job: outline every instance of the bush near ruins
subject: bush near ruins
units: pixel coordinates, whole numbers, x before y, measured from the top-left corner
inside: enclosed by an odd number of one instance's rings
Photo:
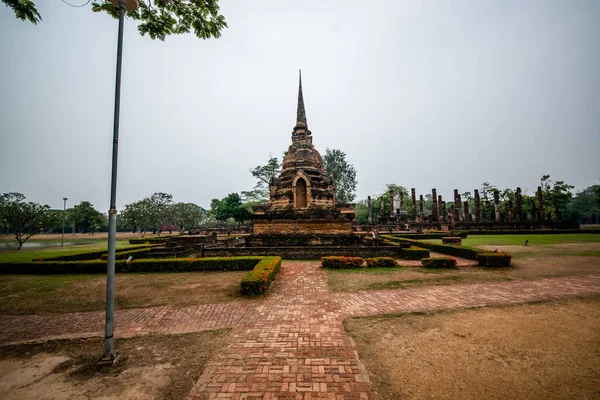
[[[242,279],[241,284],[241,291],[243,295],[254,295],[265,294],[271,283],[279,272],[281,265],[281,257],[265,257],[255,266],[253,270]]]
[[[323,268],[333,268],[340,269],[353,268],[357,268],[361,267],[364,261],[362,258],[358,257],[331,256],[329,257],[322,257],[321,260]]]
[[[381,267],[394,267],[398,266],[396,260],[390,257],[375,257],[373,258],[369,258],[365,259],[366,265],[366,267],[370,268]]]
[[[431,258],[425,258],[421,260],[422,264],[425,268],[456,268],[456,264],[457,262],[455,258],[449,257],[435,257]]]
[[[429,250],[414,246],[409,247],[411,248],[403,248],[401,251],[400,257],[406,260],[420,260],[423,258],[427,258],[431,255]]]
[[[477,261],[480,266],[491,267],[509,267],[511,263],[511,255],[507,253],[502,253],[479,253],[477,256]]]

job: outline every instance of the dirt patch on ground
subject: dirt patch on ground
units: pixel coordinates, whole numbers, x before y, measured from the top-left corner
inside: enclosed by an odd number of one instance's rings
[[[514,259],[510,268],[496,268],[492,269],[471,265],[453,269],[428,269],[416,266],[412,267],[405,261],[399,261],[403,267],[393,268],[338,270],[326,269],[329,287],[335,292],[350,291],[404,288],[428,285],[445,285],[457,283],[470,283],[527,279],[573,275],[595,274],[600,273],[600,257],[586,256],[554,256],[527,257]]]
[[[345,322],[346,328],[357,344],[360,358],[364,363],[380,399],[413,399],[432,398],[455,399],[600,399],[600,297],[575,299],[539,304],[532,304],[498,308],[487,308],[427,314],[414,314],[350,319]]]
[[[206,271],[208,272],[116,274],[115,303],[117,309],[150,307],[168,304],[178,307],[192,305],[226,302],[241,297],[240,282],[249,271]],[[106,277],[99,275],[5,275],[0,277],[0,295],[3,300],[0,304],[0,314],[40,314],[103,310],[105,306],[106,286]]]
[[[186,396],[201,374],[208,360],[221,351],[231,342],[229,329],[182,335],[155,335],[117,340],[116,347],[121,355],[113,367],[97,367],[96,362],[103,351],[103,340],[95,339],[50,342],[40,345],[21,345],[0,348],[0,398],[7,400],[28,399],[71,399],[75,398],[102,399],[180,399]]]

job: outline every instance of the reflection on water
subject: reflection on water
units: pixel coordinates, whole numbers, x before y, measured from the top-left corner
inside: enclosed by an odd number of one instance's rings
[[[42,248],[53,247],[61,246],[61,242],[47,241],[43,241],[33,242],[27,241],[29,242],[24,243],[22,249],[38,248]],[[0,242],[0,250],[13,250],[18,248],[18,244],[16,241],[12,242]],[[87,244],[89,243],[73,242],[69,242],[65,241],[63,245],[67,246],[76,244],[80,245]]]

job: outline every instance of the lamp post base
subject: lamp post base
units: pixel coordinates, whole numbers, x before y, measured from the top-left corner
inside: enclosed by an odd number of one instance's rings
[[[120,357],[119,353],[113,353],[115,354],[105,355],[100,358],[96,364],[98,366],[110,366],[115,364]]]

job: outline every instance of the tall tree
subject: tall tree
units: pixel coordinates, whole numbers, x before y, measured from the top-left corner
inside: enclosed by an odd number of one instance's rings
[[[155,233],[157,230],[160,236],[160,229],[163,225],[172,223],[171,208],[172,200],[173,196],[171,194],[160,192],[156,192],[144,200],[149,214],[149,219],[150,227]]]
[[[242,203],[241,198],[238,193],[232,193],[220,200],[214,198],[211,203],[211,212],[217,220],[224,221],[230,218],[235,219],[239,224],[250,219],[250,212],[246,209]]]
[[[83,201],[76,205],[67,213],[67,217],[75,228],[77,230],[82,233],[99,230],[101,228],[106,225],[107,222],[103,214],[96,210],[90,202],[86,201]]]
[[[206,213],[202,208],[192,203],[174,203],[171,207],[171,213],[172,223],[178,228],[179,232],[183,232],[187,229],[200,226],[201,221]]]
[[[184,1],[176,0],[139,0],[139,10],[125,13],[127,17],[139,22],[138,31],[142,36],[147,34],[153,39],[163,40],[169,35],[188,33],[193,30],[196,36],[202,39],[219,38],[223,29],[227,27],[224,17],[219,14],[218,0],[188,0]],[[27,20],[35,24],[42,20],[33,0],[0,0],[12,9],[16,17],[22,20]],[[118,10],[110,0],[104,0],[97,2],[92,2],[92,11],[97,12],[105,12],[114,18],[118,18]]]
[[[25,242],[32,236],[49,227],[53,224],[52,218],[49,217],[49,206],[31,202],[25,202],[25,196],[19,193],[12,192],[0,195],[0,218],[8,231],[14,235],[18,243],[18,249],[20,250]]]
[[[270,196],[269,187],[271,179],[278,176],[281,171],[281,165],[277,157],[269,155],[269,159],[266,165],[261,166],[257,166],[254,168],[249,170],[253,177],[257,179],[257,182],[252,191],[242,191],[242,196],[246,202],[254,202],[258,204],[263,204],[268,201]]]
[[[350,203],[355,199],[356,195],[355,195],[357,183],[356,178],[356,171],[353,165],[346,160],[346,155],[343,151],[336,149],[331,149],[327,148],[323,158],[325,169],[327,174],[334,179],[337,201],[340,203]]]

